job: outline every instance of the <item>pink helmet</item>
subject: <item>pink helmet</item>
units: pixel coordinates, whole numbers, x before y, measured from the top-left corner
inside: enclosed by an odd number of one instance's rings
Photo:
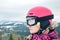
[[[37,33],[39,34],[43,32],[42,31],[49,27],[52,22],[53,17],[54,17],[50,9],[46,8],[47,7],[38,6],[36,7],[35,7],[29,10],[26,16],[27,20],[27,24],[31,26],[37,24],[37,22],[40,22],[41,26],[40,24],[40,28],[43,30],[39,30]],[[35,23],[34,21],[32,22],[27,19],[31,18],[32,17],[35,17]],[[30,22],[31,22],[31,23],[30,24]]]
[[[53,15],[50,9],[46,8],[47,7],[38,6],[36,7],[35,7],[29,10],[26,16],[35,16],[41,18],[39,17],[43,17]],[[50,21],[49,19],[50,23],[52,22],[51,18]]]

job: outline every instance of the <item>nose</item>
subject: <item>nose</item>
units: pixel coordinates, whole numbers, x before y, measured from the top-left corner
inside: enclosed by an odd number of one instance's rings
[[[32,26],[27,27],[31,30],[32,28]]]
[[[27,25],[27,27],[32,27],[28,25]]]
[[[30,28],[33,26],[28,26]]]

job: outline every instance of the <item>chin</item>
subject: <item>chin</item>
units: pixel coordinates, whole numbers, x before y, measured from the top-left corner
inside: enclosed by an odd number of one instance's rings
[[[35,33],[37,32],[30,31],[30,33],[34,34]]]

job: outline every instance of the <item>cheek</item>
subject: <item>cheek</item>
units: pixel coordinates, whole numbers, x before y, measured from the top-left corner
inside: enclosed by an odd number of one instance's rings
[[[39,28],[40,27],[34,26],[33,27],[29,27],[30,31],[30,33],[34,33],[38,32]]]

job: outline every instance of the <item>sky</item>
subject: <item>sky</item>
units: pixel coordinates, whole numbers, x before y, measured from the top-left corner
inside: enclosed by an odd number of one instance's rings
[[[55,16],[54,17],[54,21],[60,22],[60,7],[59,3],[60,5],[60,0],[0,0],[0,21],[3,21],[1,20],[6,21],[4,20],[11,21],[26,21],[26,17],[25,19],[27,13],[30,8],[37,6],[44,6],[51,9],[53,13]]]

